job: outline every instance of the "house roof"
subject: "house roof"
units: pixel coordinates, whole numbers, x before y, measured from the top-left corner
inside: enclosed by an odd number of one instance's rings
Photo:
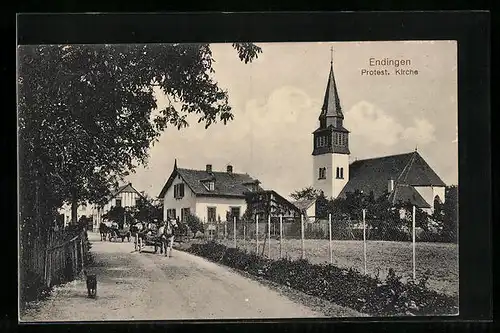
[[[396,202],[400,196],[412,198],[414,193],[407,189],[401,189],[398,185],[425,186],[447,186],[421,156],[416,150],[414,152],[356,161],[350,164],[349,173],[349,181],[340,193],[340,197],[345,197],[345,193],[359,190],[369,194],[372,190],[376,197],[381,196],[387,192],[389,178],[394,180],[394,188],[401,190],[400,194],[396,194]]]
[[[142,197],[143,195],[134,188],[131,183],[129,183],[119,187],[115,190],[112,190],[110,195],[107,197],[107,201],[108,201],[117,196],[118,194],[123,193],[135,193]]]
[[[292,204],[294,204],[298,209],[302,210],[306,210],[312,206],[316,201],[315,199],[300,199],[302,200],[293,201]]]
[[[180,176],[191,190],[198,196],[233,197],[244,198],[246,192],[248,192],[251,184],[259,184],[258,180],[254,179],[247,174],[237,173],[220,172],[216,171],[208,172],[205,170],[199,170],[179,168],[175,165],[171,175],[170,176],[159,195],[159,198],[163,198],[176,176]],[[210,191],[202,184],[208,180],[214,180],[214,190]],[[259,185],[258,189],[261,189]]]

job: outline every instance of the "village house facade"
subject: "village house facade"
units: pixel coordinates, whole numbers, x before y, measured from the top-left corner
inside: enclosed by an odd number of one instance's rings
[[[248,192],[255,192],[263,189],[259,186],[260,182],[246,174],[238,173],[234,173],[232,165],[228,165],[225,171],[212,171],[212,165],[207,164],[205,170],[197,170],[181,168],[177,168],[177,161],[175,161],[173,170],[158,197],[163,201],[164,219],[171,218],[176,218],[183,222],[189,214],[195,215],[204,222],[212,223],[225,220],[228,212],[239,219],[245,212],[247,207],[245,198]]]
[[[119,187],[111,192],[111,194],[106,198],[106,202],[104,205],[100,206],[93,204],[85,203],[79,206],[77,210],[77,220],[84,216],[91,219],[94,232],[98,229],[100,223],[103,222],[103,217],[112,207],[119,206],[127,208],[136,206],[137,202],[143,195],[134,188],[131,183],[128,183]],[[59,213],[64,217],[64,226],[71,224],[71,205],[66,204],[59,209]]]
[[[444,197],[446,185],[417,151],[401,154],[355,161],[349,164],[349,132],[343,125],[344,118],[334,74],[332,61],[323,105],[319,118],[319,126],[313,133],[313,187],[317,190],[322,191],[327,198],[345,197],[346,193],[358,190],[367,194],[372,192],[376,198],[386,194],[391,202],[408,201],[430,214],[432,213],[436,202],[444,203]],[[306,205],[308,209],[312,211],[312,203],[302,202],[297,205]]]

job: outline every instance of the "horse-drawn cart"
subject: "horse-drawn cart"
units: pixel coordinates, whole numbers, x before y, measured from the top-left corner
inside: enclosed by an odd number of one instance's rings
[[[162,253],[164,244],[162,241],[161,237],[155,233],[150,232],[140,234],[139,237],[136,238],[136,242],[135,246],[137,251],[141,252],[145,246],[153,246],[155,250],[155,254],[157,251],[159,247],[160,249],[160,253]]]
[[[120,238],[122,241],[123,242],[126,237],[129,243],[130,241],[131,233],[129,228],[124,228],[122,229],[113,229],[112,237],[116,242],[117,238]]]

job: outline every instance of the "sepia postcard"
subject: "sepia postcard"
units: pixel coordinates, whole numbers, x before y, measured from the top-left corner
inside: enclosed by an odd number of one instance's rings
[[[161,44],[91,44],[18,45],[19,291],[20,322],[192,320],[457,316],[459,312],[457,42],[452,40],[394,41]]]

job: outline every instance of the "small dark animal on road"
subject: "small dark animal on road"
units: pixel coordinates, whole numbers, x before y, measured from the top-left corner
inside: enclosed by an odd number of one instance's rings
[[[86,278],[86,282],[88,294],[88,297],[94,298],[96,297],[97,287],[97,279],[95,274],[87,274],[87,273],[84,269],[84,274]]]

